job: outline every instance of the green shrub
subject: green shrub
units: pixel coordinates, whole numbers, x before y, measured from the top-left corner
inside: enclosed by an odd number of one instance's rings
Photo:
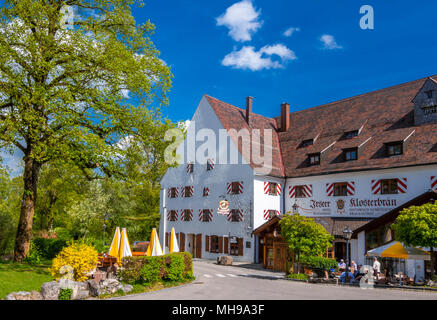
[[[38,249],[42,257],[46,258],[47,259],[52,259],[56,257],[62,250],[63,248],[67,246],[67,241],[63,239],[57,239],[39,238],[35,238],[33,241],[35,245]]]
[[[337,266],[337,263],[335,259],[333,259],[317,256],[301,256],[300,259],[300,263],[305,266],[308,267],[316,269],[328,270]]]
[[[39,249],[35,244],[33,240],[30,242],[30,246],[28,256],[23,260],[26,262],[30,264],[40,264],[41,262],[41,254]]]
[[[288,273],[287,278],[301,280],[308,280],[309,276],[306,274],[302,274],[302,273],[300,274],[289,274]]]
[[[119,273],[120,280],[127,283],[134,284],[147,284],[147,285],[159,282],[176,281],[185,281],[193,279],[192,262],[192,256],[188,253],[182,252],[184,253],[174,253],[161,256],[145,257],[136,256],[123,259],[122,267]]]
[[[162,273],[163,275],[165,269],[164,264],[164,258],[160,256],[156,256],[158,257],[146,257],[144,258],[145,260],[140,272],[140,278],[142,283],[152,284],[153,283],[159,282],[162,278]]]
[[[178,255],[174,255],[170,260],[170,264],[166,264],[167,270],[167,274],[166,279],[170,280],[171,281],[180,281],[184,280],[183,276],[185,269],[185,267],[184,256]]]
[[[60,289],[59,295],[58,298],[60,300],[70,300],[71,298],[72,293],[72,289]]]

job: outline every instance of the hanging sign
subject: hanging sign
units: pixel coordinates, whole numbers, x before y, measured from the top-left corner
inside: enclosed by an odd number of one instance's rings
[[[218,212],[220,214],[225,215],[229,214],[229,202],[226,200],[221,200],[219,201]]]

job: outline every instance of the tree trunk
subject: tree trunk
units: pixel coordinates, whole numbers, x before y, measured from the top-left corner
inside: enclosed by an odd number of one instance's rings
[[[32,232],[32,228],[37,192],[37,186],[41,165],[27,155],[23,158],[25,164],[23,177],[24,181],[24,190],[21,205],[21,210],[19,222],[16,236],[14,254],[14,261],[19,262],[23,261],[27,257],[29,250]]]
[[[431,258],[430,262],[431,272],[430,276],[431,274],[431,280],[433,280],[434,274],[434,262],[433,247],[430,247],[430,252]]]

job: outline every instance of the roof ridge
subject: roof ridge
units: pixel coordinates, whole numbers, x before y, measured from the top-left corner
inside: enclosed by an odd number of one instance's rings
[[[325,107],[331,106],[340,103],[359,98],[370,94],[374,94],[382,92],[400,88],[404,86],[410,85],[412,83],[422,81],[428,79],[432,79],[432,80],[437,82],[437,79],[433,79],[437,76],[437,74],[435,75],[429,76],[410,81],[395,85],[390,86],[372,91],[363,93],[353,96],[338,100],[329,102],[325,104],[322,104],[296,111],[292,112],[290,112],[290,114],[294,114]],[[275,119],[281,116],[276,116]]]

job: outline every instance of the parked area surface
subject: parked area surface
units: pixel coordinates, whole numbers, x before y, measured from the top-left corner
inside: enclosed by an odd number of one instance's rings
[[[235,300],[239,299],[262,300],[290,300],[305,299],[318,300],[322,299],[337,300],[366,300],[370,299],[385,300],[437,300],[437,292],[418,291],[394,289],[363,289],[356,287],[349,287],[330,285],[313,284],[284,280],[284,273],[273,272],[262,269],[258,266],[241,264],[233,266],[221,266],[212,261],[194,260],[193,266],[196,279],[193,283],[179,287],[141,294],[121,297],[115,299],[148,300],[158,299],[163,300]]]

